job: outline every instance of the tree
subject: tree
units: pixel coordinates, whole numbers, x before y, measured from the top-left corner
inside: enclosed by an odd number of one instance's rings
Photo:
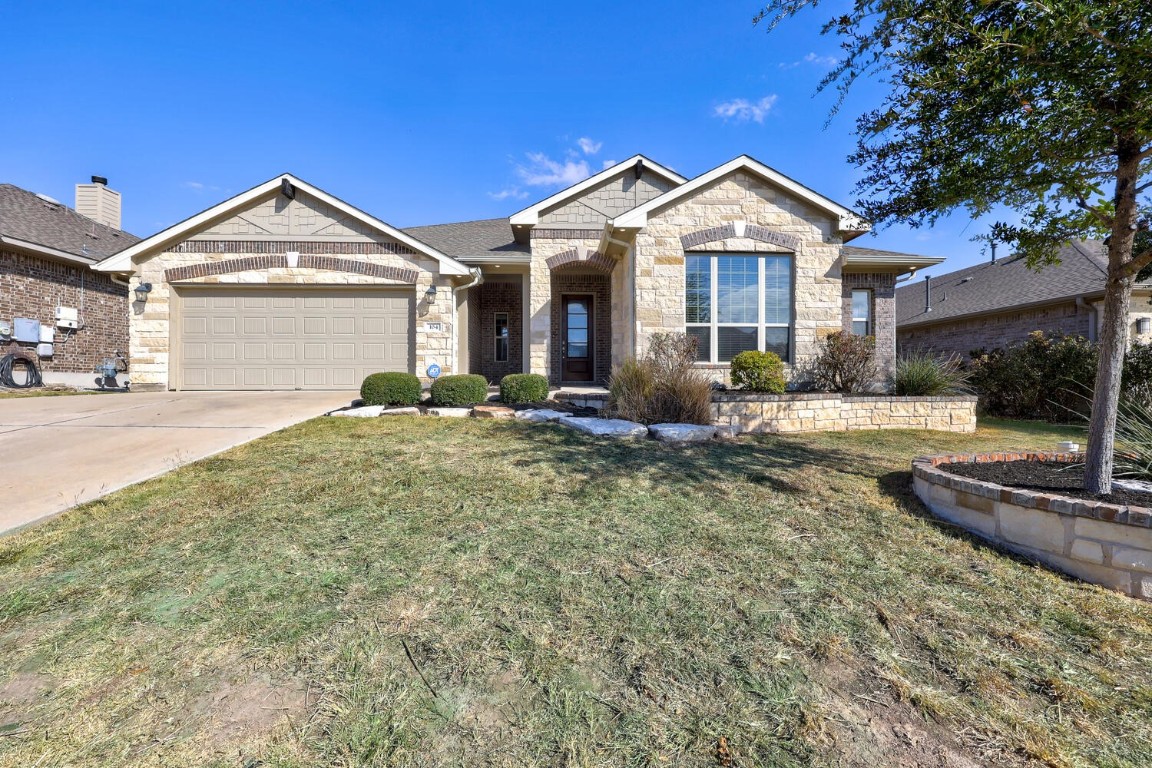
[[[979,217],[1002,205],[1017,211],[1021,222],[994,224],[987,239],[1010,243],[1035,268],[1057,262],[1057,248],[1074,238],[1103,234],[1107,241],[1108,271],[1088,445],[1085,489],[1095,493],[1110,493],[1114,435],[1132,288],[1136,275],[1152,263],[1148,238],[1149,218],[1140,214],[1140,195],[1152,185],[1152,2],[1137,0],[855,0],[852,9],[825,22],[821,33],[839,38],[844,58],[819,86],[839,92],[833,115],[854,83],[873,77],[889,86],[878,107],[856,118],[857,149],[849,158],[866,172],[858,187],[860,213],[877,224],[927,225],[959,209]],[[784,20],[818,4],[819,0],[773,0],[754,20],[772,30]]]

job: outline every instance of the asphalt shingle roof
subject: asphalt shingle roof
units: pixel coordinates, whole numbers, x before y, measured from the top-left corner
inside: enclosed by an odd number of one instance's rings
[[[900,287],[896,290],[896,318],[898,327],[907,327],[967,316],[1005,310],[1018,306],[1042,304],[1102,292],[1105,288],[1107,259],[1105,246],[1101,240],[1073,241],[1059,250],[1060,263],[1037,270],[1029,269],[1024,259],[1012,256],[931,278],[931,312],[925,312],[925,287],[922,279]]]
[[[50,202],[33,193],[10,184],[0,184],[0,236],[5,236],[66,252],[91,262],[98,261],[131,245],[140,240],[136,236],[95,222],[63,204]]]
[[[508,218],[500,218],[406,228],[402,231],[432,246],[446,255],[465,261],[473,257],[486,257],[505,254],[530,254],[530,246],[514,242]]]

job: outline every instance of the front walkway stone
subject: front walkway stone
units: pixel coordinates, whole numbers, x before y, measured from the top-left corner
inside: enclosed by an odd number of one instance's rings
[[[548,409],[529,409],[515,412],[515,418],[533,423],[552,422],[569,415],[567,412]]]
[[[460,407],[431,407],[427,409],[428,415],[442,417],[453,417],[458,418],[471,416],[472,408]]]
[[[477,418],[511,418],[516,414],[514,410],[505,406],[487,405],[480,405],[473,408],[473,416]]]
[[[592,417],[583,417],[563,416],[556,421],[562,425],[590,435],[621,438],[644,437],[648,434],[648,427],[638,423],[620,419],[603,419]]]
[[[386,408],[383,406],[363,406],[333,412],[329,415],[344,417],[376,417],[381,415]]]
[[[669,443],[679,443],[702,442],[710,440],[716,435],[716,427],[702,425],[673,423],[650,425],[649,430],[658,441]]]
[[[421,414],[420,410],[414,406],[412,407],[403,407],[386,409],[382,411],[381,416],[396,416],[403,415],[420,416]]]

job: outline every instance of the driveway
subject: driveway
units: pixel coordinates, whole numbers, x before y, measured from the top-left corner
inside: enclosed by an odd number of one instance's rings
[[[43,520],[76,505],[348,404],[357,394],[352,392],[292,392],[174,392],[0,399],[0,499],[0,534]]]

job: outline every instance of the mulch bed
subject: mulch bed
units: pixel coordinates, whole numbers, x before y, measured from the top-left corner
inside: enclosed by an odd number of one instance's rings
[[[952,474],[1005,486],[1119,505],[1129,505],[1152,508],[1152,493],[1123,489],[1114,486],[1112,494],[1100,495],[1091,494],[1083,489],[1084,475],[1083,465],[1069,464],[1060,462],[1019,460],[1006,462],[940,464],[937,468]]]

